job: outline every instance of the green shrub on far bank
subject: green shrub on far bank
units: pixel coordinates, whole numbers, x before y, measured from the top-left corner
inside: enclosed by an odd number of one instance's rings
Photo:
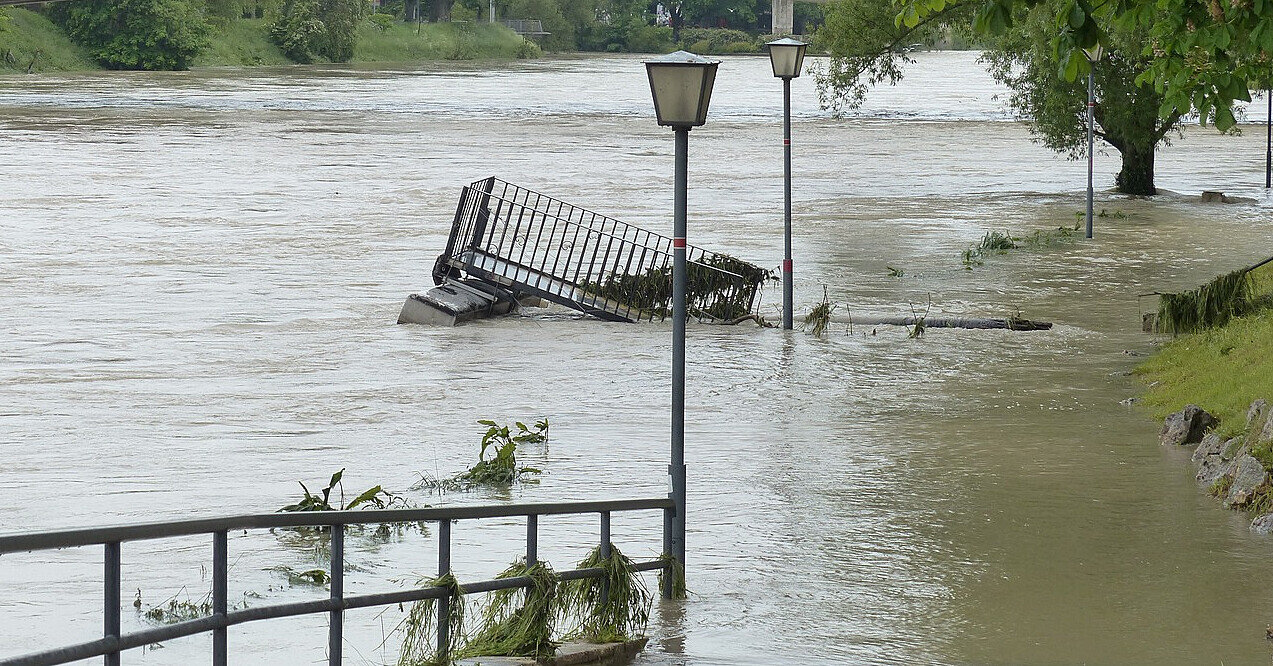
[[[759,53],[763,51],[767,37],[756,36],[740,30],[720,29],[686,28],[681,31],[682,43],[682,48],[697,54],[734,54]]]
[[[59,24],[74,42],[86,48],[94,59],[107,69],[146,70],[186,70],[207,44],[209,28],[200,8],[185,0],[79,0],[75,2],[53,4],[49,12],[55,23]]]
[[[347,62],[353,59],[357,32],[362,14],[363,6],[361,0],[285,0],[279,16],[270,29],[271,37],[287,56],[298,63],[307,63],[323,60],[334,62]]]
[[[42,14],[19,8],[6,9],[8,19],[7,26],[0,31],[0,71],[70,71],[97,69],[96,65],[85,49],[74,44],[66,34]]]

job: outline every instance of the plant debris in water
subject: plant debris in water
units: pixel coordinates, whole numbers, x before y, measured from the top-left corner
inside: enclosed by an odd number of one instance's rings
[[[506,486],[516,483],[534,483],[539,481],[533,477],[543,473],[540,469],[521,465],[517,459],[517,447],[522,444],[547,444],[549,440],[549,422],[547,418],[543,418],[530,427],[521,422],[514,422],[515,432],[507,426],[502,426],[491,420],[478,420],[479,424],[488,427],[480,443],[479,460],[473,467],[455,476],[446,479],[424,478],[412,487],[446,490],[467,490],[480,486]],[[487,457],[488,451],[494,452],[491,457]]]
[[[836,307],[830,303],[827,289],[824,285],[824,295],[823,300],[819,303],[806,315],[802,326],[802,330],[809,329],[812,334],[819,337],[823,335],[828,327],[833,313]]]
[[[1061,227],[1051,230],[1037,230],[1024,237],[1017,237],[1004,232],[995,231],[987,232],[978,244],[969,247],[961,252],[961,262],[966,270],[970,270],[975,266],[984,265],[984,260],[990,256],[1006,254],[1010,251],[1023,248],[1040,249],[1075,241],[1080,226],[1076,224],[1072,227]]]

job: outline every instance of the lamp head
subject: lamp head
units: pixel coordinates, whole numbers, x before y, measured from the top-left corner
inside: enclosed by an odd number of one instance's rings
[[[799,77],[801,73],[803,61],[808,44],[789,37],[776,40],[767,43],[773,71],[775,77],[787,79]]]
[[[644,61],[651,88],[658,124],[680,128],[699,127],[705,123],[719,61],[705,58],[685,51],[679,51]]]

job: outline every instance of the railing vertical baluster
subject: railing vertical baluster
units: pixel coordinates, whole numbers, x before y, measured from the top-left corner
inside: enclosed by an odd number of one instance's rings
[[[338,666],[342,663],[343,633],[343,611],[341,607],[343,600],[344,566],[344,547],[345,525],[333,525],[331,529],[330,556],[330,598],[338,605],[329,612],[329,666]]]
[[[672,599],[674,595],[673,581],[674,569],[674,564],[672,560],[672,539],[674,512],[674,506],[663,509],[663,556],[666,560],[663,575],[662,595],[664,599]]]
[[[608,560],[611,555],[611,513],[608,511],[602,511],[600,515],[600,555],[603,560]],[[609,577],[602,577],[601,603],[603,605],[608,602],[609,592]]]
[[[533,566],[537,561],[538,516],[534,514],[527,515],[526,561],[527,566]]]
[[[118,540],[105,543],[104,572],[104,637],[118,640],[121,634],[121,605],[120,601],[121,587],[121,544]],[[120,654],[117,643],[115,649],[104,656],[104,663],[108,666],[120,666]]]
[[[449,598],[445,596],[438,599],[437,614],[437,643],[435,656],[440,663],[449,663],[449,645],[450,641],[449,630]],[[438,577],[446,575],[451,572],[451,521],[447,519],[442,519],[439,524]]]
[[[212,610],[214,617],[224,622],[228,611],[228,535],[226,530],[213,532],[212,599]],[[213,666],[226,666],[228,662],[228,627],[222,626],[213,630],[212,641],[213,652],[212,657]]]

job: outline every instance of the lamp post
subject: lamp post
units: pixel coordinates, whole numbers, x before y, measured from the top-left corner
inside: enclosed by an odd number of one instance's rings
[[[1087,115],[1087,133],[1088,143],[1087,152],[1088,162],[1086,216],[1086,238],[1093,239],[1093,210],[1094,196],[1093,181],[1094,159],[1094,116],[1095,100],[1094,73],[1095,65],[1102,57],[1104,53],[1103,47],[1099,43],[1092,47],[1083,49],[1089,63]]]
[[[1266,189],[1270,188],[1273,184],[1273,88],[1268,88],[1266,92],[1268,107],[1266,118],[1266,128],[1267,132],[1266,145]]]
[[[686,296],[687,281],[686,264],[687,170],[688,132],[705,123],[719,61],[707,59],[683,50],[645,61],[658,124],[672,127],[675,135],[675,170],[674,187],[672,401],[671,453],[669,469],[674,514],[664,531],[664,550],[682,567],[685,561],[686,507],[686,468],[684,460],[684,407]],[[666,575],[662,590],[664,598],[673,598],[673,576]]]
[[[783,295],[783,315],[782,326],[784,330],[793,330],[793,276],[792,259],[791,192],[791,142],[790,138],[791,120],[791,80],[800,76],[807,43],[787,37],[767,43],[774,76],[782,79],[784,87],[784,194],[785,198],[784,213],[784,257],[782,265]]]

